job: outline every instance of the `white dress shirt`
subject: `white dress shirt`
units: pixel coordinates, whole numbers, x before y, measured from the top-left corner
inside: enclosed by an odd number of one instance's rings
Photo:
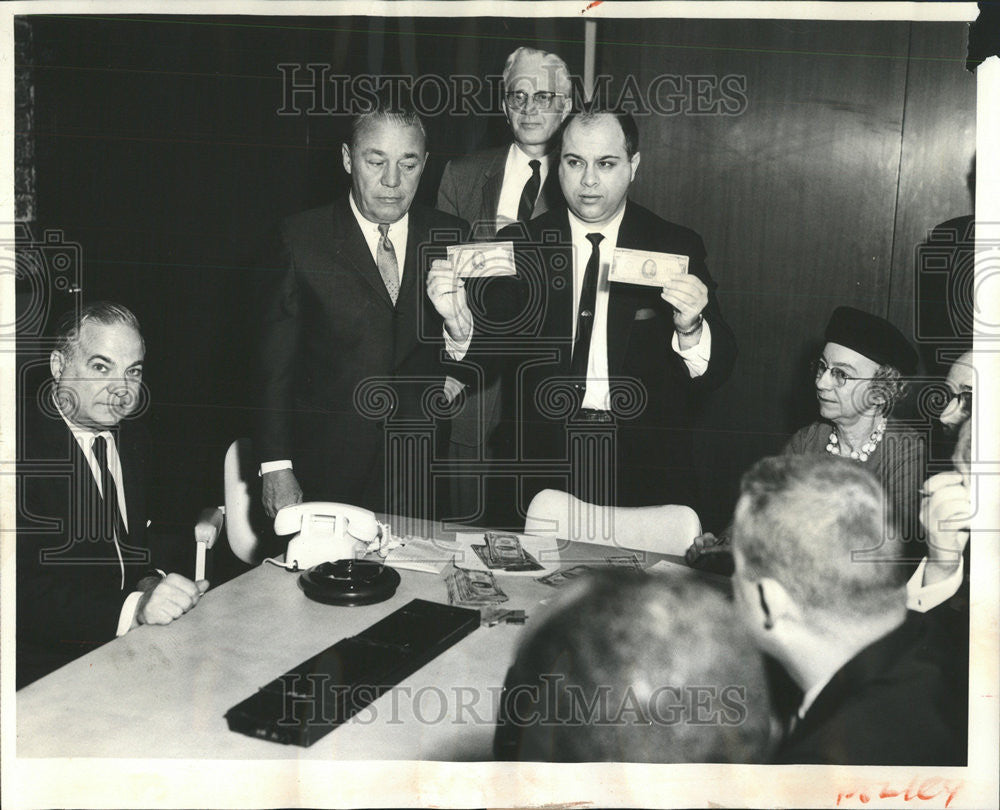
[[[94,431],[80,427],[69,420],[60,410],[60,414],[80,448],[90,468],[100,494],[104,496],[101,473],[93,448],[95,440],[99,437],[104,437],[106,441],[108,470],[116,485],[118,505],[124,527],[128,530],[128,515],[120,459],[113,434],[108,431]],[[126,597],[119,615],[116,636],[124,635],[132,627],[136,608],[143,592],[133,592]],[[124,590],[125,571],[118,538],[116,534],[113,538],[120,568],[120,588]]]
[[[576,321],[586,268],[592,252],[592,243],[586,238],[589,233],[600,233],[604,238],[599,244],[600,258],[593,327],[587,369],[587,385],[582,407],[597,410],[609,410],[609,377],[607,343],[607,320],[610,292],[608,277],[610,262],[617,244],[618,234],[625,210],[624,206],[617,216],[598,231],[568,211],[573,252],[573,337],[575,341]],[[705,320],[697,344],[685,350],[680,349],[677,334],[673,336],[672,347],[683,359],[692,378],[700,376],[707,370],[711,349],[711,329]]]
[[[400,289],[402,284],[408,236],[408,212],[399,220],[389,225],[387,236],[392,242],[397,261]],[[374,223],[368,220],[362,215],[353,198],[353,194],[349,194],[349,205],[360,228],[371,253],[373,260],[377,263],[377,253],[378,243],[382,236],[378,229],[379,223]],[[293,465],[290,459],[264,461],[260,465],[260,475],[284,469],[292,469]],[[467,341],[464,345],[469,346]]]
[[[928,559],[924,557],[915,572],[907,583],[907,609],[914,611],[924,613],[940,605],[956,593],[962,584],[964,577],[964,558],[960,560],[953,573],[941,581],[928,585],[923,585],[923,579]]]
[[[529,164],[531,160],[538,160],[540,175],[539,196],[546,181],[549,170],[549,156],[534,158],[523,152],[517,144],[513,142],[509,149],[504,171],[498,205],[496,231],[517,221],[521,195],[525,184],[532,175],[532,170]]]

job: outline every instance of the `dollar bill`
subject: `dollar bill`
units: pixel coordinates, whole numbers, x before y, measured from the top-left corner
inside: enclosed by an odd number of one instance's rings
[[[633,568],[637,570],[643,570],[642,564],[637,555],[633,553],[629,555],[609,556],[605,558],[606,563],[612,566]]]
[[[537,581],[552,587],[560,587],[568,582],[586,574],[593,570],[593,567],[589,565],[578,564],[565,568],[559,570],[545,576],[538,578]]]
[[[623,248],[616,248],[614,252],[611,267],[609,271],[609,281],[659,287],[662,287],[671,275],[688,273],[689,257],[685,255],[664,253]]]
[[[456,245],[447,247],[447,256],[458,276],[464,278],[480,278],[516,275],[513,241],[481,242]]]
[[[499,587],[492,573],[485,571],[470,570],[453,566],[445,577],[448,590],[450,603],[455,605],[472,607],[495,604],[507,601],[508,597]]]

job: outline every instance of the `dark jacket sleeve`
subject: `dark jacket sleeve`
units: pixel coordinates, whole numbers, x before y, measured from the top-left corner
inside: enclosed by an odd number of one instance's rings
[[[258,380],[259,402],[255,440],[256,455],[260,461],[274,461],[291,458],[292,448],[290,417],[293,406],[293,388],[299,344],[300,315],[297,282],[293,256],[283,230],[275,239],[271,254],[261,267],[259,285],[260,334],[256,361]]]

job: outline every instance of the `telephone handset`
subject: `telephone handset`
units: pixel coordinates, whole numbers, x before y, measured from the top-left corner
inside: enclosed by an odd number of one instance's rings
[[[379,522],[371,511],[342,503],[324,502],[307,502],[282,508],[275,517],[274,530],[276,535],[296,534],[289,542],[285,558],[285,567],[294,570],[307,569],[324,562],[355,558],[359,553],[380,549],[388,544],[391,531],[390,526]]]

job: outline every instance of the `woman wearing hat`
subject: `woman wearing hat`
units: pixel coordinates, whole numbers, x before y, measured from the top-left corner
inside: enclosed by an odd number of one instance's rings
[[[893,421],[891,411],[907,390],[905,378],[916,374],[918,355],[900,331],[885,319],[850,307],[839,307],[833,312],[825,332],[825,346],[813,365],[820,419],[794,433],[786,445],[785,454],[827,453],[847,457],[868,468],[883,485],[896,529],[895,537],[904,541],[903,558],[917,564],[924,555],[924,545],[918,542],[920,487],[925,475],[925,439],[915,430]],[[719,540],[709,533],[698,537],[687,553],[687,561],[696,567],[731,570],[731,560],[715,558],[718,553],[728,551],[728,529]]]

